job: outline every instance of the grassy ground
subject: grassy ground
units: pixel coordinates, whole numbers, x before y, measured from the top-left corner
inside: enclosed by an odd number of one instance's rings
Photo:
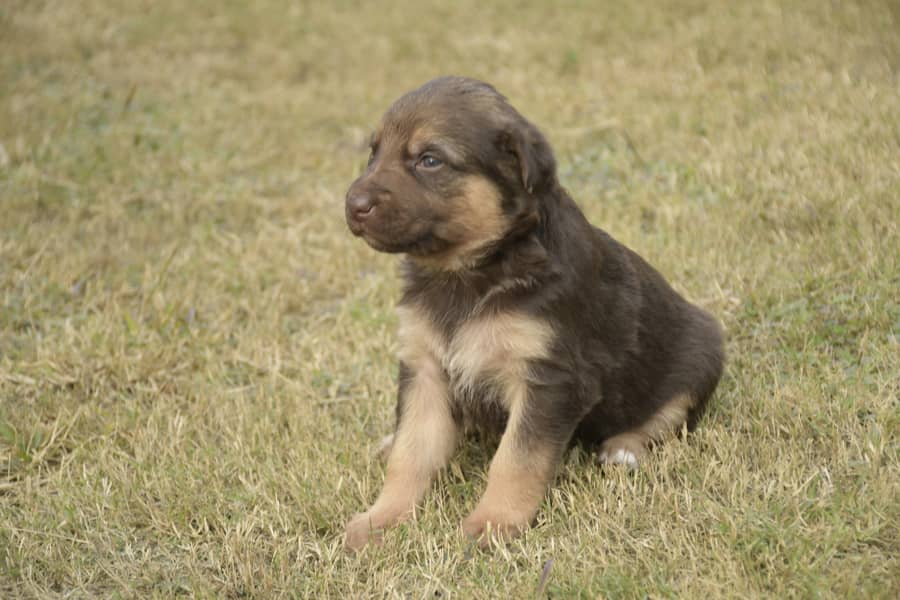
[[[332,596],[521,597],[536,594],[546,565],[542,595],[554,597],[896,597],[900,592],[900,367],[900,231],[900,10],[895,2],[617,2],[420,2],[412,3],[148,2],[8,0],[0,5],[0,597]],[[377,255],[344,229],[342,193],[365,161],[365,136],[392,99],[436,74],[465,74],[490,80],[547,133],[557,150],[562,180],[594,222],[646,256],[686,294],[719,316],[727,329],[729,366],[708,416],[694,436],[661,449],[639,473],[599,469],[581,452],[572,453],[527,537],[491,554],[468,547],[458,525],[483,488],[489,448],[469,447],[453,462],[416,522],[389,533],[384,547],[349,557],[340,548],[344,521],[375,498],[383,471],[370,452],[393,421],[396,275],[394,258]]]

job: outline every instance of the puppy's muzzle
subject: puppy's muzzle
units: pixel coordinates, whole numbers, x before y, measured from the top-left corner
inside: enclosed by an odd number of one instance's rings
[[[376,202],[374,197],[367,192],[361,191],[351,191],[346,198],[346,219],[353,233],[358,234],[362,231],[366,222],[372,218],[376,211]]]

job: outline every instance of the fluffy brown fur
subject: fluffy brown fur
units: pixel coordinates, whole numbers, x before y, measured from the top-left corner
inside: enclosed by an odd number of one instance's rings
[[[378,251],[404,253],[404,292],[400,304],[400,375],[396,430],[389,451],[384,489],[370,509],[351,520],[346,531],[346,546],[355,549],[378,537],[380,530],[411,516],[439,470],[447,464],[463,431],[472,425],[502,432],[483,498],[463,523],[464,532],[483,541],[516,535],[531,523],[566,448],[574,441],[596,447],[600,460],[637,466],[649,445],[694,424],[717,384],[723,368],[722,335],[713,317],[680,297],[649,264],[601,230],[592,227],[557,180],[554,156],[546,138],[491,86],[471,79],[447,77],[432,81],[398,99],[385,115],[373,138],[370,165],[348,190],[345,212],[350,229]]]

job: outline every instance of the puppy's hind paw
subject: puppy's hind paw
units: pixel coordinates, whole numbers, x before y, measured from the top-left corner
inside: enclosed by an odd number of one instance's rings
[[[630,469],[637,469],[646,451],[646,447],[644,441],[639,437],[635,435],[626,433],[611,437],[603,442],[597,454],[598,460],[604,464],[619,464],[624,465]]]
[[[598,457],[601,463],[608,464],[622,464],[631,469],[635,469],[638,468],[639,464],[638,458],[630,451],[621,448],[611,452],[603,451],[599,453]]]

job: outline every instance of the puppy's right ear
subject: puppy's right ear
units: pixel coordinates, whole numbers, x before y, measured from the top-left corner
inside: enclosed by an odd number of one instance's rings
[[[556,165],[552,150],[548,142],[537,128],[524,120],[513,124],[500,134],[500,143],[503,150],[514,156],[518,164],[521,183],[524,189],[530,194],[547,186],[555,180]]]

